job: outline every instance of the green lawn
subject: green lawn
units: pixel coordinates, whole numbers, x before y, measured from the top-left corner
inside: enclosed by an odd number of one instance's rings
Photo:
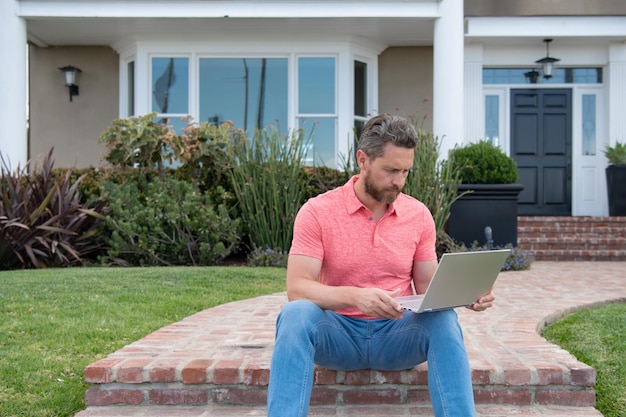
[[[208,268],[179,267],[163,268],[84,268],[29,271],[0,271],[0,417],[51,417],[72,416],[85,407],[84,397],[87,386],[83,381],[83,371],[85,366],[148,334],[157,329],[199,311],[228,302],[284,290],[285,268],[214,267]]]
[[[580,311],[570,315],[544,330],[542,335],[572,353],[579,360],[595,368],[597,372],[596,384],[597,402],[596,408],[606,417],[626,417],[626,302],[601,306]]]

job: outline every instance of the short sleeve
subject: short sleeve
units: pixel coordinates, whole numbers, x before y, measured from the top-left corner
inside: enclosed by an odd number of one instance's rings
[[[309,201],[302,206],[297,215],[294,224],[293,238],[290,250],[290,255],[301,255],[310,256],[322,260],[324,256],[324,250],[322,240],[322,231],[316,215],[315,210]]]

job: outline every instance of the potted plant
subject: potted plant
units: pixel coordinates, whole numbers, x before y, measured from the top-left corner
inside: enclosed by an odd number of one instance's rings
[[[475,243],[497,246],[517,245],[517,203],[519,194],[523,189],[523,185],[518,183],[518,169],[514,159],[505,154],[501,149],[487,141],[482,141],[455,148],[450,152],[450,164],[459,171],[461,183],[457,190],[460,197],[452,204],[446,232],[456,241],[469,246]]]
[[[609,162],[609,166],[606,169],[607,190],[610,216],[626,216],[626,143],[616,142],[614,146],[606,145],[604,153]]]

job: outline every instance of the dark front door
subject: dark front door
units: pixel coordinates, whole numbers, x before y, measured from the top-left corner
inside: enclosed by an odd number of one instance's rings
[[[524,185],[524,190],[520,193],[518,201],[518,215],[571,215],[571,132],[572,128],[571,115],[571,89],[512,89],[511,94],[511,155],[517,163],[519,171],[519,182]]]

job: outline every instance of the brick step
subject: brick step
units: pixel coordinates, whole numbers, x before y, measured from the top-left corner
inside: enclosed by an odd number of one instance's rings
[[[262,406],[231,406],[214,405],[210,406],[157,406],[135,407],[127,406],[91,407],[77,414],[76,417],[144,417],[148,416],[171,417],[215,417],[244,416],[266,416],[266,407]],[[528,417],[602,417],[601,413],[593,407],[525,406],[495,405],[477,405],[477,417],[506,417],[511,416]],[[424,405],[382,405],[380,406],[362,406],[340,407],[312,406],[309,411],[309,417],[326,416],[344,417],[353,416],[370,417],[393,416],[411,416],[434,417],[431,407]]]
[[[535,260],[540,261],[549,261],[553,262],[568,261],[573,261],[598,262],[603,261],[622,262],[626,261],[626,251],[602,251],[580,250],[553,250],[547,249],[543,250],[539,249],[532,251]]]
[[[518,245],[530,251],[537,250],[564,250],[562,249],[576,250],[615,251],[613,252],[626,251],[626,238],[595,237],[586,239],[575,236],[560,236],[538,237],[529,237],[525,236],[518,239]]]
[[[84,374],[85,381],[92,384],[86,394],[86,406],[96,408],[116,405],[135,406],[139,408],[164,405],[210,407],[224,405],[261,406],[265,403],[276,316],[287,297],[283,293],[222,305],[196,314],[159,330],[86,367]],[[532,319],[509,322],[517,316],[511,314],[499,319],[497,314],[482,315],[459,309],[460,321],[463,325],[477,404],[489,405],[594,407],[595,403],[595,370],[580,362],[557,346],[547,343],[538,334]],[[427,364],[422,364],[411,370],[387,372],[369,370],[338,372],[316,367],[312,404],[317,406],[344,407],[379,404],[420,405],[428,403]],[[516,286],[520,280],[513,271],[500,278],[502,303],[508,311],[519,306],[518,302],[507,304],[505,294]],[[497,337],[484,335],[488,328],[507,330]],[[546,316],[538,309],[535,324]],[[535,295],[532,302],[541,306],[542,300]],[[533,265],[530,274],[537,274],[537,265]],[[491,319],[498,322],[491,325],[486,323]],[[531,281],[522,279],[526,285]]]
[[[519,216],[518,221],[518,246],[532,253],[536,260],[555,261],[626,261],[626,217],[543,217]]]
[[[175,405],[199,406],[214,405],[261,406],[266,405],[267,385],[253,385],[251,381],[246,383],[224,385],[210,384],[117,384],[97,385],[90,388],[86,395],[86,401],[88,406],[107,406],[115,404],[142,406]],[[353,384],[325,384],[316,378],[311,398],[311,405],[334,407],[380,404],[395,405],[412,405],[428,404],[429,398],[428,389],[424,378],[410,371],[404,372],[381,372],[371,371],[372,380],[366,382],[367,378],[357,377]],[[570,383],[565,383],[559,378],[559,384],[542,381],[515,386],[505,383],[490,383],[483,385],[476,384],[482,377],[481,373],[474,372],[474,395],[476,404],[486,405],[503,404],[523,406],[539,405],[546,406],[570,406],[587,407],[595,405],[595,394],[588,381],[577,381],[575,375]],[[363,375],[370,370],[356,373]],[[583,373],[580,378],[586,378],[587,374]],[[351,375],[344,375],[350,381]]]
[[[549,224],[545,224],[540,226],[533,225],[533,226],[522,225],[518,224],[518,235],[527,236],[556,236],[561,235],[584,238],[605,237],[620,239],[626,239],[626,228],[595,226],[576,226],[556,227]]]

